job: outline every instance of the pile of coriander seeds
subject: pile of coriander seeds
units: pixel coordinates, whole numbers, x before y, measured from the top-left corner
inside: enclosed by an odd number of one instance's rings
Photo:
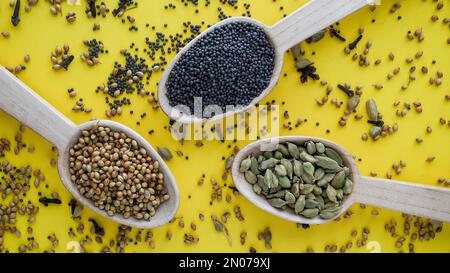
[[[308,141],[300,145],[288,142],[278,144],[274,151],[267,151],[257,156],[251,155],[240,162],[240,172],[244,173],[245,180],[252,185],[254,192],[265,197],[271,206],[284,210],[291,208],[297,214],[307,218],[313,218],[317,216],[324,219],[330,219],[339,215],[344,198],[353,191],[353,183],[350,179],[350,169],[346,167],[339,153],[320,142]]]
[[[157,208],[170,198],[164,185],[164,175],[159,169],[159,162],[152,159],[145,149],[139,146],[136,140],[132,139],[122,132],[115,131],[111,128],[94,125],[88,130],[83,130],[78,142],[70,150],[69,167],[72,181],[83,196],[93,202],[96,207],[105,211],[109,216],[120,215],[124,217],[148,220],[155,215]]]

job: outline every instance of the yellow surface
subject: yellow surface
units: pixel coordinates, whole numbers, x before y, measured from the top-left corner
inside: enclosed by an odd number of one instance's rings
[[[291,131],[280,129],[282,135],[311,135],[327,138],[341,144],[362,161],[358,165],[363,176],[374,170],[382,177],[393,163],[403,159],[408,165],[396,179],[437,186],[438,177],[450,178],[448,159],[450,155],[449,126],[439,124],[439,117],[450,119],[449,102],[444,99],[450,88],[449,79],[450,52],[448,43],[449,29],[441,20],[450,14],[450,4],[445,0],[445,7],[437,13],[434,1],[411,0],[402,2],[402,7],[393,16],[388,12],[394,1],[384,0],[373,14],[366,8],[342,21],[339,28],[350,41],[357,36],[358,27],[364,26],[366,31],[363,40],[355,52],[361,52],[369,39],[374,42],[368,56],[372,63],[378,58],[383,61],[381,65],[361,68],[342,52],[345,44],[328,36],[321,42],[306,47],[308,57],[316,63],[319,75],[333,85],[348,82],[353,86],[360,84],[365,86],[359,113],[365,114],[364,102],[371,97],[376,100],[387,124],[399,123],[399,132],[378,141],[361,142],[360,136],[370,128],[364,119],[357,121],[350,116],[348,125],[342,129],[337,123],[344,110],[329,104],[320,108],[316,103],[326,92],[319,82],[300,83],[290,55],[285,58],[284,71],[288,77],[283,77],[267,100],[286,101],[281,111],[288,110],[293,124],[298,117],[308,118],[308,122]],[[394,248],[395,239],[384,231],[384,224],[394,218],[402,224],[400,213],[380,209],[380,216],[372,216],[370,207],[364,210],[354,205],[352,218],[304,230],[291,223],[272,216],[254,206],[241,196],[232,198],[231,203],[221,202],[210,206],[209,201],[212,190],[208,179],[214,177],[222,184],[221,177],[224,167],[223,156],[228,157],[233,151],[226,146],[233,143],[206,142],[202,148],[196,147],[194,141],[186,142],[184,146],[173,140],[164,128],[170,121],[160,110],[154,112],[144,98],[132,95],[133,105],[125,108],[122,117],[115,119],[138,131],[155,146],[167,146],[173,151],[182,150],[189,160],[175,156],[168,164],[173,171],[180,189],[181,204],[177,217],[183,217],[187,227],[181,229],[176,222],[154,230],[155,251],[145,243],[127,246],[126,252],[247,252],[252,245],[260,252],[266,251],[263,241],[257,241],[257,233],[269,225],[273,235],[273,252],[304,252],[308,246],[322,252],[326,244],[342,245],[351,239],[351,230],[368,227],[371,231],[368,241],[378,242],[383,252],[399,251]],[[71,9],[77,13],[76,23],[68,24],[63,16],[50,16],[48,2],[42,1],[28,14],[22,13],[20,26],[12,28],[8,14],[13,13],[7,1],[0,1],[0,31],[10,31],[10,39],[0,38],[0,65],[13,66],[22,63],[25,55],[30,53],[31,61],[18,77],[76,123],[83,123],[94,117],[103,119],[106,106],[103,96],[94,92],[97,86],[106,81],[115,60],[124,61],[118,51],[133,42],[142,50],[145,36],[154,37],[154,32],[144,27],[147,22],[168,34],[177,31],[184,20],[215,22],[218,14],[216,1],[207,9],[200,0],[199,14],[195,14],[193,6],[185,7],[177,0],[177,9],[166,11],[162,7],[170,1],[139,1],[139,8],[127,12],[137,19],[138,32],[128,32],[129,23],[124,24],[109,14],[107,18],[87,19],[84,13],[84,6],[63,6],[64,14]],[[17,165],[31,164],[45,173],[49,189],[39,188],[45,196],[56,190],[62,197],[63,205],[42,207],[33,226],[34,236],[40,245],[40,252],[51,247],[46,237],[54,231],[60,242],[57,251],[67,252],[66,245],[72,240],[67,234],[69,227],[76,228],[77,224],[70,218],[70,209],[67,205],[71,197],[60,182],[56,168],[50,166],[50,160],[56,156],[51,151],[51,145],[29,129],[24,135],[24,142],[38,147],[34,154],[30,154],[24,149],[18,157],[8,153],[7,159]],[[249,0],[253,17],[267,24],[273,23],[306,2],[298,0],[293,1]],[[102,64],[91,69],[77,58],[85,49],[81,40],[92,38],[102,40],[111,53],[100,56]],[[71,46],[70,52],[76,56],[68,71],[51,71],[50,52],[57,46],[65,43]],[[434,241],[414,243],[418,252],[450,252],[450,225],[446,224]],[[419,49],[424,51],[423,57],[413,63],[419,68],[425,64],[430,71],[427,77],[416,71],[417,80],[411,84],[407,91],[401,91],[399,87],[407,81],[408,67],[404,61],[406,57],[414,55]],[[210,219],[211,213],[220,217],[226,210],[232,214],[227,224],[234,244],[229,245],[224,235],[216,232]],[[396,117],[393,105],[394,100],[422,103],[424,111],[419,115],[412,109],[405,118]],[[100,217],[85,209],[82,214],[88,234],[90,225],[86,219],[93,216],[106,230],[105,243],[115,235],[118,225]],[[19,123],[4,113],[0,113],[0,137],[13,138]],[[91,114],[71,112],[76,99],[69,99],[66,89],[74,88],[87,105],[95,108]],[[5,246],[15,252],[20,243],[26,243],[26,219],[18,216],[23,235],[20,239],[8,233],[5,237]],[[406,31],[422,27],[426,38],[422,43],[406,40]],[[437,71],[444,71],[444,81],[440,87],[430,86],[427,79]],[[183,239],[186,232],[201,238],[197,245],[184,246]],[[389,82],[385,75],[399,65],[403,71]],[[245,221],[239,222],[233,215],[233,208],[240,205]],[[156,92],[156,83],[161,75],[160,71],[152,77],[148,90]],[[224,7],[226,14],[241,15],[243,1],[239,1],[239,11]],[[345,95],[335,88],[329,97],[345,101]],[[239,242],[239,233],[244,230],[248,233],[247,242],[243,247]],[[101,245],[94,243],[85,247],[92,252],[100,250]],[[197,180],[205,173],[207,177],[204,186],[197,186]],[[384,89],[377,91],[371,85],[378,82],[384,83]],[[91,31],[94,21],[101,23],[101,31]],[[431,14],[439,14],[440,20],[434,23],[430,21]],[[27,196],[37,202],[35,187]],[[392,50],[396,57],[394,62],[389,61],[387,55]],[[437,158],[431,164],[424,161],[431,154]],[[351,251],[370,252],[366,247],[359,248],[353,247]],[[174,234],[171,242],[166,239],[168,229]],[[189,226],[192,221],[197,224],[197,231],[192,231]],[[205,213],[205,222],[197,219],[200,212]],[[106,1],[109,8],[113,8],[117,1]],[[432,134],[425,134],[427,125],[433,128]],[[143,121],[139,117],[143,111],[149,113]],[[420,145],[415,142],[417,136],[425,140]],[[151,129],[156,130],[152,136],[146,133]],[[127,112],[132,109],[136,112],[132,117]],[[163,23],[168,23],[168,29],[163,29]],[[232,192],[228,189],[224,189],[225,194]],[[246,143],[238,142],[240,148]],[[229,177],[226,183],[233,184]],[[142,121],[138,127],[135,121]]]

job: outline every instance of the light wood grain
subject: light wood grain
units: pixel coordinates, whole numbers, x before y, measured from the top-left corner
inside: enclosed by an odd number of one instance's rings
[[[342,206],[341,215],[352,205],[357,202],[381,207],[414,215],[426,217],[441,221],[450,222],[450,189],[439,187],[435,187],[397,181],[365,177],[361,176],[352,155],[339,145],[328,140],[314,137],[304,136],[283,136],[256,141],[242,148],[235,157],[232,167],[232,174],[233,180],[240,193],[251,202],[260,208],[274,215],[283,219],[298,223],[313,224],[319,224],[326,223],[340,216],[330,219],[322,219],[318,217],[310,219],[297,215],[292,209],[282,210],[272,207],[263,196],[258,195],[254,192],[251,184],[246,181],[244,175],[239,170],[240,162],[250,155],[258,155],[267,150],[271,150],[270,147],[275,148],[277,143],[284,143],[289,142],[297,144],[301,144],[307,141],[322,142],[326,146],[334,149],[340,154],[345,164],[350,170],[350,178],[354,183],[354,189],[352,193],[344,199]]]
[[[354,196],[355,202],[359,202],[413,215],[425,217],[446,222],[450,222],[450,190],[442,187],[436,187],[413,183],[384,179],[368,177],[360,177],[358,180],[358,186],[355,190]]]
[[[362,7],[372,1],[368,0],[312,0],[302,7],[287,17],[280,21],[272,27],[270,27],[254,19],[243,17],[235,17],[224,20],[212,26],[198,36],[186,45],[175,57],[170,63],[164,72],[159,83],[158,90],[158,99],[162,110],[171,119],[186,124],[210,121],[221,119],[238,113],[247,111],[266,97],[271,92],[278,82],[283,64],[283,59],[285,51],[300,42],[328,26]],[[275,56],[273,74],[270,82],[266,89],[262,91],[260,95],[252,100],[250,104],[211,118],[198,117],[191,113],[183,113],[175,106],[171,106],[167,97],[167,92],[166,83],[174,66],[182,55],[200,39],[218,27],[235,22],[246,22],[255,24],[265,30],[266,34],[275,50]]]
[[[153,228],[161,226],[169,222],[175,215],[179,206],[179,193],[175,178],[166,164],[153,147],[141,136],[131,129],[114,121],[104,120],[93,121],[77,126],[57,110],[35,93],[26,85],[4,68],[0,66],[0,108],[54,144],[58,149],[58,171],[62,181],[65,186],[72,195],[85,206],[106,218],[125,225],[141,228]],[[161,205],[157,210],[155,216],[148,220],[139,220],[132,218],[126,219],[118,215],[110,216],[104,211],[99,209],[93,205],[91,201],[82,196],[78,191],[75,185],[71,182],[69,168],[69,150],[78,140],[81,134],[81,130],[88,129],[95,124],[107,127],[117,131],[126,133],[129,137],[135,139],[141,147],[145,149],[153,159],[159,162],[159,167],[165,178],[165,183],[170,199]]]
[[[22,123],[36,132],[55,145],[59,149],[64,149],[68,143],[68,139],[79,132],[76,125],[68,119],[47,102],[37,95],[27,86],[2,66],[0,66],[0,109],[1,109],[18,120]]]
[[[270,28],[270,34],[273,41],[282,52],[290,48],[321,30],[322,30],[350,14],[356,11],[371,2],[367,0],[314,0],[309,2]]]

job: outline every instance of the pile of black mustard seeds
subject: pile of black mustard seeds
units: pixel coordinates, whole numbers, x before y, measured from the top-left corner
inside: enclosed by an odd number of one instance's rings
[[[173,68],[166,83],[168,102],[173,107],[180,105],[188,106],[194,115],[194,97],[202,97],[202,113],[207,105],[217,105],[225,112],[226,105],[241,106],[246,106],[264,90],[269,86],[274,67],[275,51],[263,29],[252,23],[236,22],[221,26],[203,36],[190,48],[182,55]]]

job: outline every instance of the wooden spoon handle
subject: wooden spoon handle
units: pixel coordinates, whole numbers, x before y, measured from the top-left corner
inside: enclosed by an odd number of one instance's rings
[[[417,216],[426,217],[441,221],[450,222],[450,189],[439,187],[428,186],[424,185],[391,180],[368,177],[362,177],[356,182],[355,190],[352,196],[356,202],[377,206]]]
[[[277,47],[283,52],[288,49],[339,20],[368,4],[372,3],[372,0],[312,0],[273,26],[271,28],[272,39]]]
[[[77,129],[76,125],[47,102],[37,95],[27,86],[2,66],[0,66],[0,109],[1,109],[18,120],[22,123],[30,128],[55,145],[59,149],[64,149],[70,140],[75,134]]]

